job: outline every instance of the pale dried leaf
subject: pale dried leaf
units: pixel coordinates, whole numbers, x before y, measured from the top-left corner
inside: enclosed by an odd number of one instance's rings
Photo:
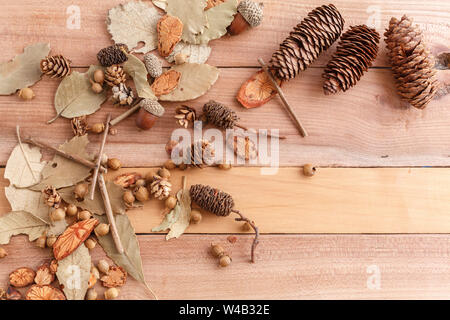
[[[160,96],[158,100],[165,101],[186,101],[195,99],[205,94],[217,80],[220,72],[218,68],[205,64],[185,63],[180,65],[174,65],[171,69],[181,72],[181,78],[176,89],[169,94]]]
[[[22,234],[28,234],[29,241],[33,241],[40,237],[46,230],[48,226],[46,222],[25,211],[16,211],[5,214],[0,218],[0,244],[5,244],[9,243],[11,236]]]
[[[98,110],[107,97],[106,90],[99,94],[92,92],[90,80],[94,72],[101,67],[97,66],[90,66],[89,70],[85,73],[73,72],[62,80],[56,92],[54,102],[55,107],[57,114],[56,118],[60,116],[67,118],[79,117],[85,115],[90,115]]]
[[[207,17],[208,23],[208,27],[200,34],[196,35],[192,43],[199,44],[207,44],[211,40],[217,39],[221,37],[227,33],[227,28],[233,20],[237,10],[238,0],[229,0],[225,2],[213,7],[205,12]]]
[[[205,63],[208,59],[210,55],[211,51],[211,47],[203,44],[202,45],[194,44],[189,44],[183,41],[182,41],[177,44],[172,52],[166,59],[170,63],[175,63],[175,56],[178,54],[183,54],[187,56],[186,62],[191,63],[197,63],[201,64]]]
[[[183,23],[183,29],[182,40],[186,42],[191,43],[195,41],[195,36],[202,33],[208,25],[208,21],[204,10],[206,6],[206,0],[168,0],[166,10],[168,14],[178,17]]]
[[[156,25],[161,16],[154,7],[150,7],[142,1],[133,1],[125,4],[121,4],[111,9],[109,12],[107,20],[107,28],[113,39],[116,43],[121,43],[125,44],[131,49],[135,48],[141,41],[145,44],[143,47],[135,50],[136,53],[146,53],[157,48],[157,38]]]
[[[137,95],[142,98],[156,100],[156,98],[149,84],[147,79],[148,73],[144,64],[139,58],[131,54],[127,54],[128,59],[123,66],[126,73],[133,78],[134,83],[136,88]]]
[[[173,224],[177,221],[180,215],[180,208],[177,204],[174,209],[173,209],[168,213],[165,216],[162,222],[156,227],[152,228],[152,232],[159,232],[167,230],[169,230]]]
[[[152,0],[152,3],[157,7],[165,11],[167,7],[167,0]]]
[[[26,47],[23,54],[18,55],[11,61],[0,64],[0,95],[9,95],[14,93],[19,89],[30,86],[34,84],[41,79],[42,73],[40,67],[40,61],[48,55],[50,51],[50,45],[47,43],[38,43]]]
[[[81,244],[73,253],[58,262],[58,268],[56,273],[59,283],[63,285],[63,290],[68,301],[69,300],[84,300],[86,292],[88,288],[88,282],[90,277],[91,261],[91,257],[89,251],[84,244]]]
[[[47,229],[47,236],[58,236],[64,232],[67,229],[68,225],[68,224],[64,218],[63,220],[52,222],[51,223]]]
[[[178,201],[176,207],[179,207],[179,214],[178,218],[175,223],[171,224],[170,231],[166,236],[166,240],[173,238],[177,238],[183,234],[186,229],[189,225],[190,221],[191,209],[191,200],[188,188],[185,190],[181,190],[177,193],[177,197]]]

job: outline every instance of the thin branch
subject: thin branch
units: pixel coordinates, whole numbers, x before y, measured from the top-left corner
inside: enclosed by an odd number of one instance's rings
[[[268,138],[269,137],[272,137],[280,139],[286,139],[286,136],[283,136],[275,135],[267,133]],[[242,129],[246,131],[248,131],[250,130],[246,127],[240,124],[235,124],[235,126]]]
[[[104,148],[106,141],[108,135],[111,117],[111,116],[110,112],[107,116],[105,128],[99,152],[97,158],[91,184],[90,192],[89,197],[90,200],[94,200],[94,196],[97,183],[98,173],[99,175],[99,170],[101,166],[101,161],[103,157]]]
[[[26,163],[31,173],[34,180],[37,181],[38,181],[32,169],[31,164],[29,160],[28,156],[25,151],[23,147],[23,146],[20,135],[20,129],[19,125],[16,125],[16,132],[19,145],[23,155]]]
[[[256,246],[258,245],[259,241],[259,230],[255,223],[241,214],[240,211],[232,209],[234,210],[230,210],[240,216],[239,218],[235,218],[236,221],[242,221],[246,222],[254,229],[255,233],[255,238],[254,238],[251,250],[251,260],[254,264],[255,260],[255,254]]]
[[[98,174],[98,183],[100,191],[102,196],[107,217],[110,225],[111,233],[114,242],[117,250],[119,254],[124,254],[124,249],[122,244],[120,238],[117,228],[114,215],[112,209],[110,200],[103,174]]]
[[[131,108],[126,111],[117,117],[110,121],[110,126],[114,126],[116,125],[123,120],[127,118],[140,109],[140,102],[144,99],[140,98],[138,100],[137,98],[133,104],[132,104]]]

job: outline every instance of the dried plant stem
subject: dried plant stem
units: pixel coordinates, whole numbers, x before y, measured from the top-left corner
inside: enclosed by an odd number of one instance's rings
[[[99,170],[101,166],[101,161],[103,157],[104,148],[106,141],[108,135],[111,117],[111,116],[110,112],[107,116],[105,128],[103,135],[103,136],[96,162],[91,184],[89,198],[90,200],[94,200],[94,196],[97,183],[98,173],[99,175]]]
[[[235,218],[236,221],[242,221],[246,222],[254,229],[255,233],[255,238],[254,238],[251,250],[251,260],[254,264],[255,260],[255,254],[256,246],[258,245],[259,241],[259,230],[255,223],[241,214],[239,210],[232,209],[231,211],[239,215],[240,216],[239,218]]]
[[[34,171],[32,169],[30,161],[27,154],[26,154],[22,144],[22,141],[20,135],[20,128],[18,124],[16,127],[16,132],[19,145],[23,155],[26,163],[30,171],[33,178],[37,183],[38,179],[35,175]]]
[[[114,126],[116,125],[123,120],[127,118],[140,109],[140,103],[143,99],[141,97],[140,99],[136,99],[131,108],[126,111],[120,115],[109,122],[110,126]]]
[[[111,233],[114,242],[117,250],[119,254],[124,254],[124,249],[122,244],[120,238],[115,221],[114,214],[111,205],[109,196],[103,174],[98,174],[98,180],[99,188],[102,196],[107,217],[110,225]]]
[[[65,152],[61,150],[47,144],[43,142],[39,141],[29,138],[21,140],[25,143],[31,144],[40,148],[50,150],[61,156],[65,158],[81,164],[87,167],[94,169],[97,165],[93,162],[83,158],[77,155],[73,155]],[[106,169],[102,166],[99,168],[100,172],[105,173]]]
[[[270,80],[272,84],[276,89],[282,101],[284,106],[294,121],[301,136],[304,137],[308,136],[308,134],[306,130],[301,123],[299,119],[288,102],[283,92],[280,87],[275,80],[272,74],[269,70],[267,66],[261,58],[258,58],[258,61],[267,75]]]
[[[267,133],[268,138],[269,137],[272,137],[280,139],[286,139],[286,136],[283,136],[275,135]],[[246,131],[250,131],[249,130],[248,128],[244,126],[239,124],[235,124],[235,126],[242,129]]]

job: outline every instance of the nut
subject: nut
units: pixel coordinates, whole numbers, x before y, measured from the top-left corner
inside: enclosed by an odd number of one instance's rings
[[[35,241],[35,245],[40,248],[45,248],[46,246],[46,242],[47,238],[46,235],[43,235],[40,237]]]
[[[18,96],[24,100],[29,101],[27,100],[32,100],[35,96],[35,95],[32,89],[30,88],[24,88],[19,91]]]
[[[213,256],[217,257],[221,257],[225,252],[225,251],[222,246],[218,245],[211,244],[211,251],[213,255]]]
[[[168,160],[164,163],[164,168],[169,169],[167,170],[172,170],[176,168],[176,164],[170,159]]]
[[[85,242],[85,246],[89,249],[91,250],[94,249],[97,243],[93,238],[88,238]]]
[[[123,199],[126,204],[132,205],[134,202],[135,201],[135,197],[131,191],[127,190],[128,191],[125,191],[123,195]]]
[[[187,55],[182,53],[179,53],[175,55],[174,60],[176,65],[178,65],[183,64],[187,62],[188,57]]]
[[[127,273],[122,267],[114,266],[110,266],[107,274],[100,279],[102,283],[103,286],[109,288],[115,287],[119,287],[123,286],[126,282],[127,277]]]
[[[171,175],[169,170],[165,168],[161,168],[159,169],[157,174],[163,178],[168,179],[169,179]]]
[[[36,275],[35,271],[31,269],[26,267],[22,267],[17,269],[11,273],[10,273],[9,277],[9,281],[11,285],[17,288],[20,288],[25,287],[33,283],[34,279]]]
[[[155,123],[160,118],[150,113],[143,108],[141,107],[139,110],[138,114],[135,121],[137,127],[143,130],[148,130],[152,128],[155,124]]]
[[[92,215],[91,214],[89,211],[85,210],[84,210],[78,213],[78,220],[82,221],[90,219]]]
[[[50,269],[49,264],[44,264],[37,269],[36,275],[34,279],[34,282],[39,285],[49,285],[54,281],[55,277],[53,273],[52,273]]]
[[[113,170],[117,170],[121,168],[122,165],[119,159],[115,158],[110,158],[109,160],[108,158],[107,165],[108,167]]]
[[[252,229],[251,225],[247,222],[245,222],[242,226],[242,230],[246,232],[251,231]]]
[[[145,187],[140,187],[135,191],[134,195],[137,200],[143,202],[148,200],[150,195],[150,194],[147,188]]]
[[[234,19],[228,27],[227,30],[230,35],[237,35],[248,29],[250,25],[244,18],[241,13],[238,12],[235,16]]]
[[[48,237],[47,238],[46,243],[47,247],[51,248],[55,242],[56,242],[57,238],[56,236],[50,236]]]
[[[91,128],[90,132],[91,131],[93,133],[98,134],[102,133],[105,129],[105,125],[102,123],[95,123]]]
[[[80,183],[75,186],[74,191],[73,190],[76,200],[81,201],[83,201],[88,191],[88,185],[85,183]]]
[[[105,75],[102,69],[99,69],[95,71],[93,77],[95,82],[100,83],[98,84],[103,84],[103,83],[105,79]]]
[[[109,270],[110,265],[109,264],[107,260],[103,259],[98,262],[97,267],[100,272],[107,274]]]
[[[220,258],[219,263],[219,265],[222,267],[226,267],[231,264],[232,260],[231,259],[228,255],[224,255]]]
[[[66,213],[64,209],[60,208],[53,210],[50,215],[50,219],[54,222],[55,221],[60,221],[64,219],[66,215]]]
[[[137,180],[135,184],[136,187],[146,186],[146,180],[141,178],[142,179]]]
[[[78,209],[76,205],[72,204],[69,204],[66,209],[66,214],[69,216],[74,216],[78,213]]]
[[[6,292],[6,299],[9,300],[20,300],[22,299],[22,295],[19,291],[14,288],[10,286],[9,286]]]
[[[224,164],[220,164],[218,165],[219,169],[224,170],[229,170],[233,167],[232,166],[230,163],[226,163]]]
[[[97,300],[98,294],[94,288],[92,288],[87,291],[85,299],[88,300]]]
[[[118,297],[119,295],[119,290],[116,288],[109,288],[109,289],[105,291],[104,296],[106,300],[112,300]]]
[[[95,234],[100,237],[103,236],[107,235],[109,233],[110,229],[109,225],[104,223],[100,223],[95,229]]]
[[[0,259],[3,258],[5,258],[8,254],[6,250],[2,247],[0,247]]]
[[[303,167],[303,173],[304,175],[309,177],[314,176],[317,170],[312,164],[305,164]]]
[[[91,80],[91,90],[95,93],[99,94],[99,93],[103,92],[103,88],[102,85]]]
[[[170,210],[174,208],[175,207],[177,203],[177,199],[173,196],[169,196],[165,201],[165,204],[166,208],[170,209]]]
[[[191,217],[190,219],[191,223],[196,224],[200,223],[202,219],[202,214],[197,210],[195,209],[191,211]]]

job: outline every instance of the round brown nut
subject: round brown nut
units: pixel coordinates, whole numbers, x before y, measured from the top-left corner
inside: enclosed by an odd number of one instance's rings
[[[6,250],[2,247],[0,247],[0,259],[3,258],[5,258],[8,254]]]
[[[76,185],[74,189],[74,193],[76,200],[81,201],[83,201],[88,191],[88,185],[85,183],[80,183]]]
[[[24,100],[32,100],[35,96],[35,95],[32,89],[27,87],[22,89],[21,89],[18,94],[20,98],[22,98]]]
[[[97,266],[98,270],[103,273],[106,274],[108,273],[110,265],[109,264],[107,260],[103,259],[102,259],[98,262]]]
[[[121,168],[122,165],[121,164],[120,160],[116,158],[109,158],[107,162],[108,167],[113,170],[117,170]]]
[[[89,300],[97,300],[98,294],[94,288],[92,288],[88,290],[86,294],[86,298],[84,299]]]
[[[169,170],[165,168],[160,168],[158,171],[158,175],[162,177],[163,178],[169,179],[171,175]]]
[[[222,246],[218,245],[211,244],[211,251],[213,255],[213,256],[217,257],[221,257],[225,252],[225,251]]]
[[[305,176],[310,176],[308,177],[314,176],[317,170],[312,164],[305,164],[303,167],[303,172]]]
[[[110,228],[108,224],[102,223],[95,228],[95,234],[98,236],[104,236],[108,234],[110,230]]]
[[[78,209],[76,205],[72,204],[69,204],[66,209],[66,214],[69,216],[74,216],[78,213]]]
[[[168,160],[164,163],[164,168],[169,169],[167,170],[172,170],[176,168],[176,164],[170,159]]]
[[[218,165],[219,169],[224,170],[230,170],[232,167],[232,165],[228,163],[224,163],[226,164],[220,164]]]
[[[105,128],[105,125],[102,123],[95,123],[91,128],[91,132],[94,133],[99,134],[103,132]]]
[[[245,222],[242,226],[242,230],[247,232],[251,230],[252,229],[250,224],[247,222]]]
[[[90,238],[88,238],[85,242],[85,246],[89,249],[91,250],[94,249],[97,243],[94,239]]]
[[[103,83],[105,79],[105,76],[103,70],[99,69],[94,72],[94,81],[100,84],[104,84]]]
[[[97,83],[92,81],[91,90],[95,93],[99,94],[99,93],[103,92],[103,88],[101,84]]]
[[[50,215],[50,219],[53,221],[60,221],[64,219],[66,215],[66,213],[64,209],[60,208],[53,210]]]
[[[219,263],[219,265],[222,267],[226,267],[231,264],[232,260],[231,259],[228,255],[224,255],[220,258]]]
[[[177,202],[177,200],[174,196],[170,196],[165,200],[165,204],[166,208],[171,209],[172,209],[176,206]]]
[[[123,199],[126,204],[130,204],[130,205],[134,203],[135,199],[135,197],[131,191],[127,190],[128,191],[125,191],[123,195]]]
[[[197,210],[195,209],[191,211],[191,217],[190,219],[191,223],[197,224],[201,222],[202,218],[202,214]]]
[[[118,297],[119,295],[119,290],[116,288],[109,288],[109,289],[105,291],[104,295],[106,300],[112,300]]]
[[[134,195],[137,200],[143,202],[148,200],[150,196],[150,194],[147,188],[142,186],[143,187],[140,187],[135,191]]]
[[[91,214],[89,211],[85,210],[84,210],[78,213],[78,220],[81,220],[82,221],[90,219],[92,215]]]

